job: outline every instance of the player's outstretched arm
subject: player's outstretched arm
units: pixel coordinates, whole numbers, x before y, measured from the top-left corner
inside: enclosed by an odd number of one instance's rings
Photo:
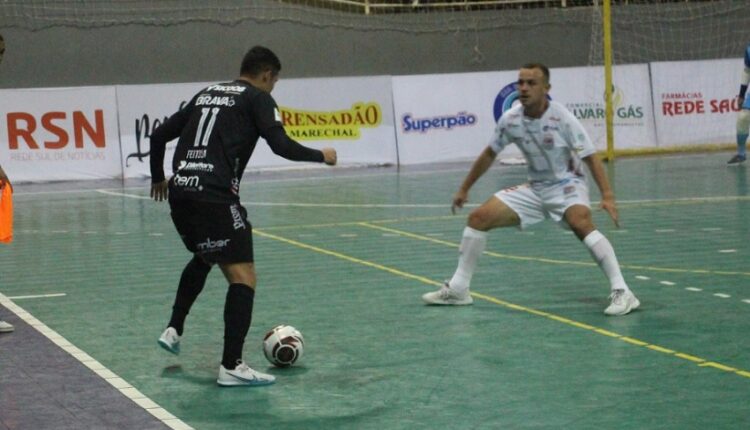
[[[614,195],[604,171],[603,165],[597,154],[595,153],[591,155],[583,158],[583,160],[586,164],[591,172],[594,179],[600,191],[601,199],[600,208],[605,210],[615,223],[615,226],[619,228],[619,218]]]
[[[473,185],[489,168],[491,166],[497,155],[492,149],[493,148],[487,146],[475,161],[459,189],[454,195],[452,203],[451,210],[454,215],[457,208],[462,208],[464,204],[468,201],[468,194],[470,189]]]
[[[307,147],[295,141],[286,134],[281,126],[277,127],[272,127],[261,134],[275,154],[291,161],[322,162],[330,165],[336,164],[336,151],[332,148],[324,148],[326,152]]]

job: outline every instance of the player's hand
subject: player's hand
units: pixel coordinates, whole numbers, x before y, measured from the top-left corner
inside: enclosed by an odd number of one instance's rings
[[[164,179],[164,181],[157,183],[152,184],[150,193],[151,197],[156,201],[162,201],[167,200],[168,196],[168,181]]]
[[[322,148],[321,151],[323,153],[324,159],[324,163],[331,166],[336,165],[337,161],[337,154],[335,149],[333,148]]]
[[[468,192],[461,189],[456,192],[453,198],[452,204],[451,208],[452,214],[455,214],[457,208],[463,208],[464,204],[468,201]]]
[[[603,196],[600,204],[600,208],[606,211],[612,219],[616,227],[619,228],[620,226],[618,213],[614,197],[615,196]]]

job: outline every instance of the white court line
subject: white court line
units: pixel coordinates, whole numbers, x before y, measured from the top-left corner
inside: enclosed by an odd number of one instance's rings
[[[0,303],[59,347],[113,386],[125,396],[161,421],[170,428],[178,430],[193,429],[188,425],[180,420],[133,387],[127,382],[109,370],[100,363],[81,350],[19,306],[14,303],[10,298],[0,293]],[[149,407],[145,407],[144,401]]]
[[[53,293],[51,294],[30,295],[14,296],[9,296],[8,299],[12,300],[27,299],[44,298],[59,297],[66,296],[66,293]]]
[[[743,299],[742,302],[749,304],[750,304],[750,299]]]
[[[250,178],[256,183],[310,182],[315,180],[328,181],[340,179],[356,179],[386,177],[396,175],[392,172],[387,173],[348,175],[326,175],[289,178],[265,179],[254,176],[258,172],[250,171],[245,171],[245,177]],[[69,194],[99,192],[103,191],[142,190],[149,191],[150,184],[144,183],[143,186],[124,187],[97,189],[85,189],[63,190],[47,191],[25,192],[14,192],[14,197],[54,194],[60,194],[64,193]],[[436,171],[416,172],[401,172],[397,175],[406,177],[413,176],[421,176],[437,174],[442,175],[449,173],[457,173],[468,172],[468,169],[452,169]]]
[[[140,199],[150,199],[150,197],[123,193],[117,191],[138,190],[148,191],[149,184],[144,184],[143,186],[91,189],[62,190],[31,192],[18,192],[13,195],[17,197],[52,194],[88,193],[96,192]],[[644,199],[618,200],[619,204],[677,203],[682,202],[725,202],[750,200],[749,196],[710,196],[708,197],[692,197],[668,199]],[[254,177],[253,180],[258,183],[293,182],[297,181],[306,182],[317,180],[326,181],[341,179],[357,179],[393,176],[393,172],[386,173],[346,175],[314,176],[294,178],[265,179]],[[415,172],[401,172],[397,174],[406,177],[411,176],[442,175],[449,173],[467,172],[469,169],[451,169],[435,171]],[[252,171],[246,171],[248,179],[253,175]],[[720,228],[707,228],[706,231],[720,230]],[[591,201],[592,205],[600,202]]]
[[[651,278],[647,276],[639,275],[635,276],[636,279],[643,280],[650,280]]]
[[[700,289],[702,288],[690,287],[686,287],[685,289],[689,291],[699,292],[704,290]]]
[[[735,249],[724,249],[717,252],[722,253],[735,253],[738,251]]]
[[[715,293],[714,296],[721,298],[730,298],[731,296],[731,295],[723,293]]]
[[[668,286],[674,286],[675,284],[674,282],[668,281],[660,281],[660,284]]]
[[[116,192],[105,189],[97,189],[96,192],[109,195],[124,197],[138,199],[150,200],[152,198],[148,196],[130,194],[120,192]]]
[[[261,206],[276,207],[280,206],[289,207],[318,207],[341,208],[447,208],[451,205],[447,203],[439,204],[360,204],[338,203],[305,203],[283,202],[264,202],[246,201],[241,204],[248,206]],[[95,191],[104,194],[129,198],[150,200],[150,197],[146,196],[115,192],[103,189]],[[467,204],[466,207],[477,206],[479,204]]]

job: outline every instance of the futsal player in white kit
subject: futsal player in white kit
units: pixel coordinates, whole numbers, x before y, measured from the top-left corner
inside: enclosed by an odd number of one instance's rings
[[[750,78],[750,43],[745,47],[744,58],[744,68],[742,74],[738,98],[738,102],[741,108],[736,121],[736,131],[737,153],[728,161],[727,165],[740,165],[746,161],[746,144],[750,130],[750,98],[745,98]]]
[[[458,266],[452,278],[438,290],[423,295],[423,301],[433,305],[470,305],[473,301],[469,290],[470,282],[478,261],[485,248],[489,229],[514,226],[525,228],[549,218],[571,229],[585,245],[610,282],[610,304],[603,312],[608,315],[624,315],[639,307],[640,303],[623,278],[614,250],[607,238],[597,230],[592,221],[587,184],[581,160],[586,164],[601,193],[601,206],[619,227],[615,199],[594,146],[580,122],[562,104],[546,99],[550,88],[548,67],[535,63],[522,66],[519,73],[518,86],[520,104],[505,112],[498,121],[492,141],[475,162],[453,200],[452,209],[461,208],[468,199],[469,188],[489,169],[499,152],[509,144],[517,144],[527,161],[529,182],[499,191],[469,215],[461,242]]]

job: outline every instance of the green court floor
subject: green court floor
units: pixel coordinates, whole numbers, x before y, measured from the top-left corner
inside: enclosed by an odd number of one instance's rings
[[[549,222],[525,230],[493,230],[472,285],[475,302],[472,307],[442,308],[423,306],[420,295],[435,288],[454,271],[461,233],[471,207],[454,216],[450,212],[450,198],[468,170],[468,164],[407,168],[332,169],[282,173],[246,173],[241,195],[253,224],[258,283],[253,324],[245,346],[245,358],[251,365],[278,376],[272,387],[221,389],[215,383],[221,353],[226,283],[216,269],[188,318],[180,356],[168,355],[155,342],[167,322],[180,272],[189,258],[172,226],[166,204],[149,201],[147,183],[113,186],[19,185],[16,190],[16,241],[0,248],[0,292],[179,420],[197,429],[750,429],[750,205],[746,167],[726,168],[729,153],[621,159],[608,169],[618,199],[622,226],[617,230],[603,211],[594,211],[595,222],[615,246],[626,280],[642,302],[640,310],[623,317],[604,317],[609,286],[583,245],[569,232]],[[297,367],[273,370],[263,357],[260,342],[265,331],[280,323],[296,326],[306,337],[305,355]],[[478,205],[498,189],[525,181],[525,166],[494,166],[471,191],[470,202]],[[592,201],[598,202],[598,191],[592,186]]]

